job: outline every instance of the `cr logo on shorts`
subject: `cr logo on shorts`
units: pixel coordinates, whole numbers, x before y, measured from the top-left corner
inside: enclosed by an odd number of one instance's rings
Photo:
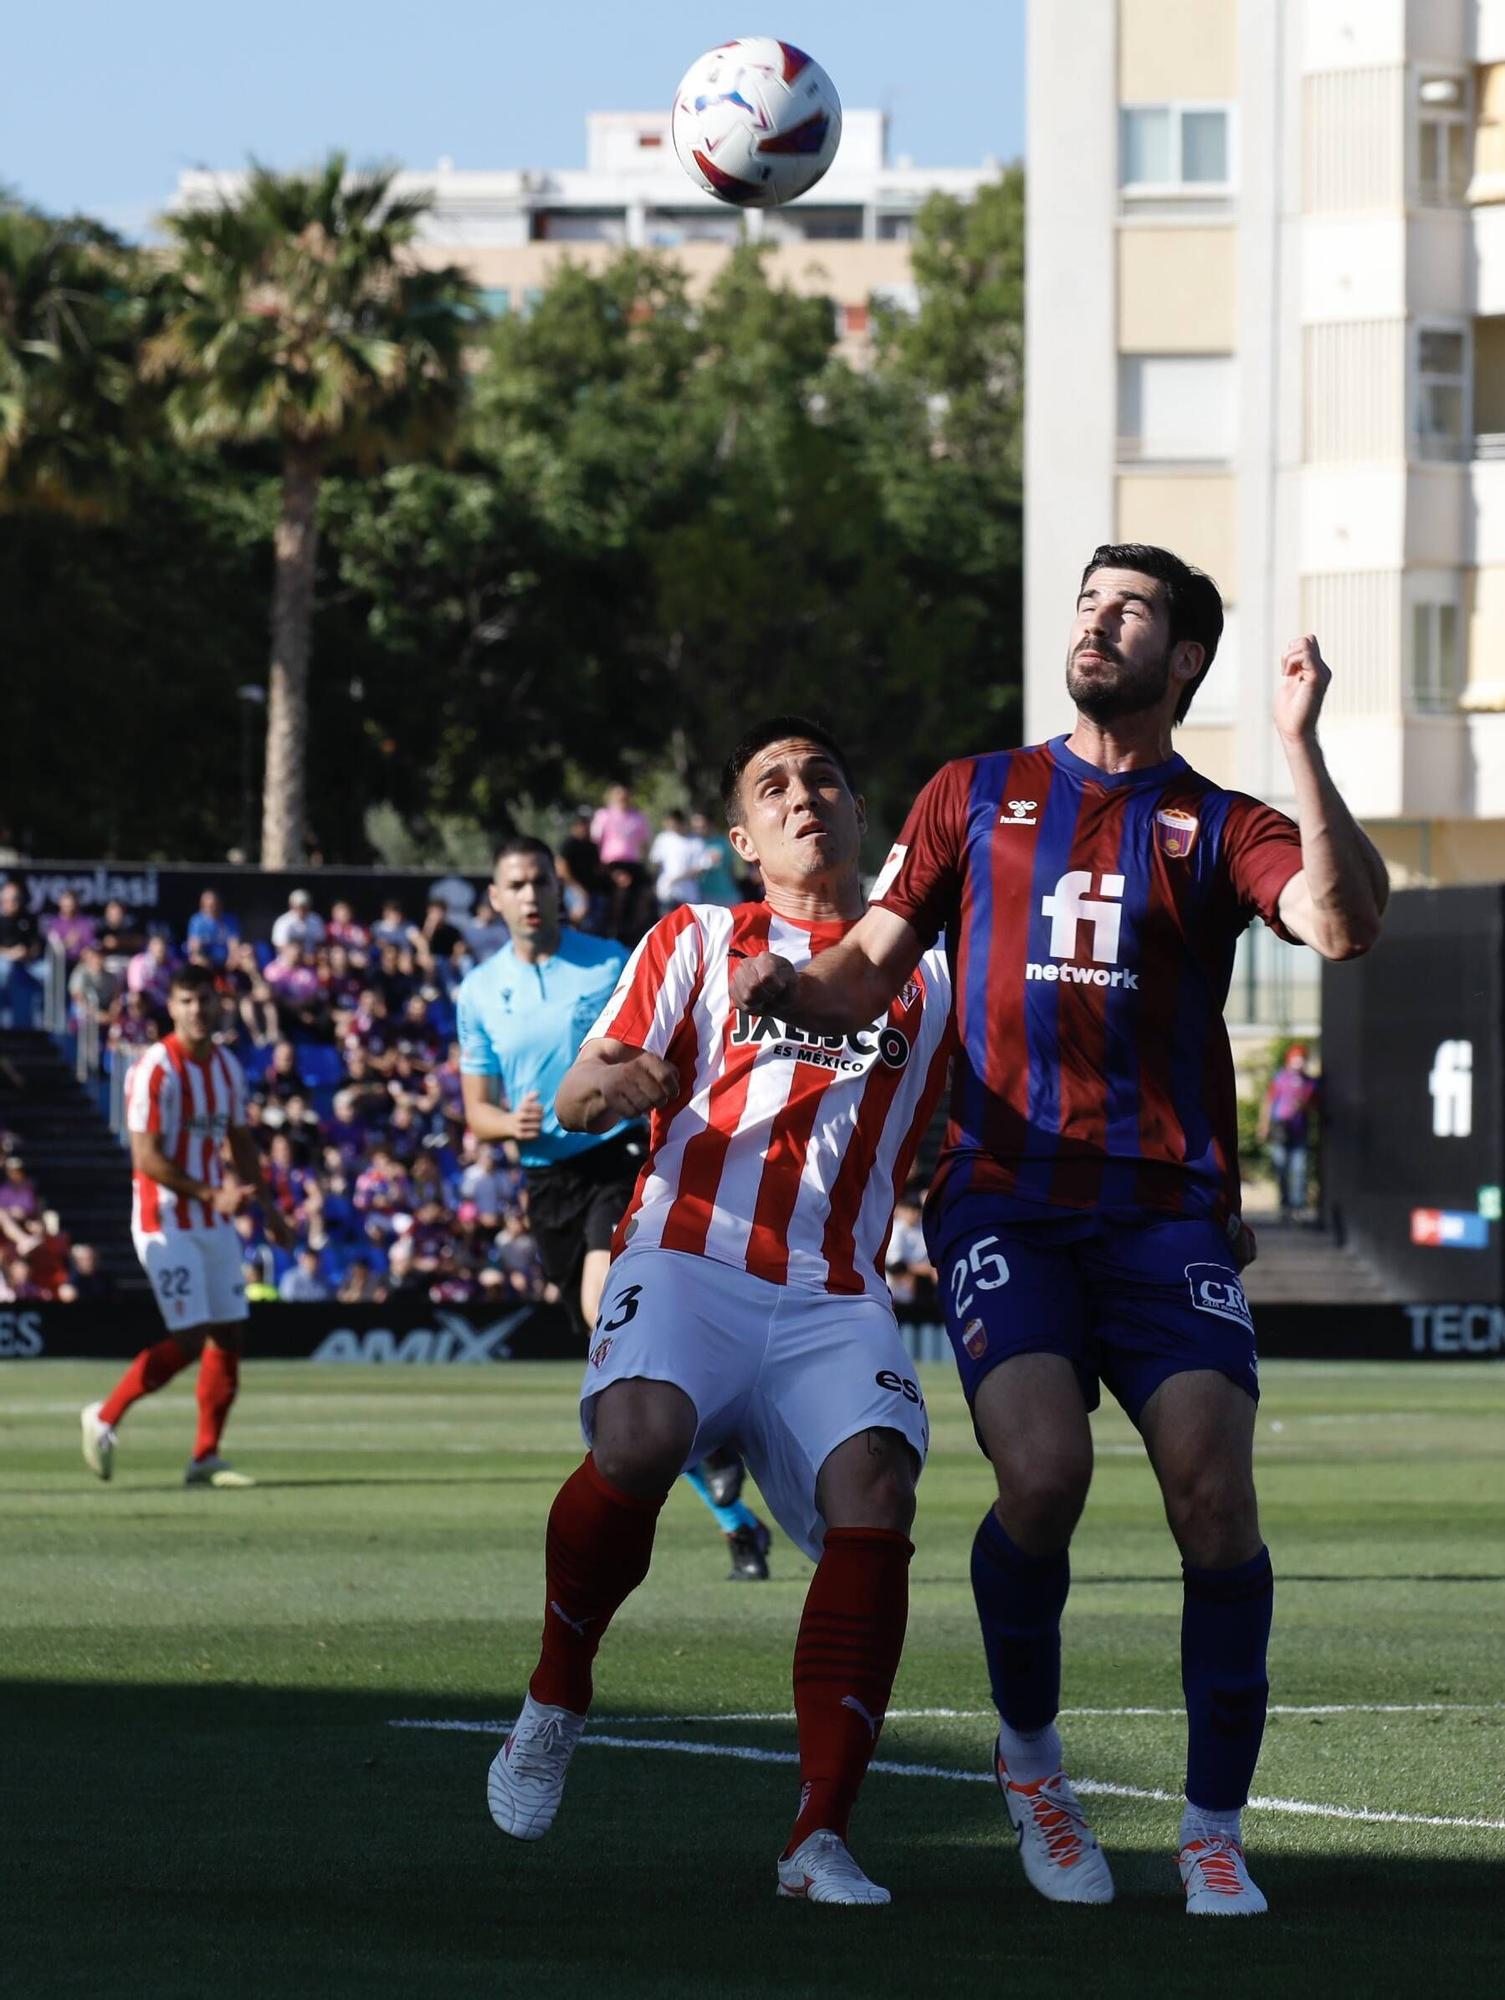
[[[600,1369],[604,1364],[613,1345],[613,1339],[609,1337],[598,1343],[589,1356],[590,1364],[595,1368]]]
[[[923,1404],[923,1399],[916,1382],[908,1378],[902,1378],[895,1370],[886,1369],[876,1372],[875,1383],[881,1388],[903,1395],[906,1400],[913,1404]]]
[[[1233,1321],[1252,1334],[1253,1330],[1252,1315],[1237,1274],[1232,1268],[1208,1262],[1185,1266],[1193,1307]]]

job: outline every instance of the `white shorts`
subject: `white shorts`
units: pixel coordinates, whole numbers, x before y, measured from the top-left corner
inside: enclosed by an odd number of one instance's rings
[[[169,1333],[175,1333],[196,1327],[243,1321],[249,1316],[241,1258],[241,1238],[229,1224],[223,1227],[175,1229],[170,1232],[132,1232],[137,1254],[150,1282]]]
[[[816,1478],[829,1453],[849,1438],[873,1427],[895,1429],[907,1440],[923,1468],[929,1441],[927,1410],[889,1306],[872,1297],[838,1295],[772,1283],[704,1257],[650,1248],[627,1250],[611,1265],[581,1389],[581,1423],[587,1446],[592,1442],[594,1400],[610,1383],[635,1377],[671,1382],[691,1398],[699,1424],[684,1470],[728,1443],[739,1447],[780,1526],[813,1560],[819,1557],[826,1528],[816,1502]]]

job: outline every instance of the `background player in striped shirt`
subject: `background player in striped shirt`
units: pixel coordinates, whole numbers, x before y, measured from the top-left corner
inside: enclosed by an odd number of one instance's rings
[[[617,1238],[580,1400],[589,1455],[560,1491],[549,1517],[544,1645],[521,1717],[492,1766],[487,1791],[496,1823],[519,1838],[539,1838],[552,1823],[592,1696],[592,1660],[611,1616],[648,1571],[657,1514],[676,1475],[711,1448],[738,1441],[780,1525],[817,1561],[796,1645],[794,1679],[802,1787],[796,1823],[778,1867],[779,1894],[853,1905],[888,1902],[846,1849],[847,1822],[883,1720],[904,1635],[915,1484],[929,1440],[924,1404],[899,1337],[882,1268],[894,1205],[942,1082],[949,1048],[949,985],[937,953],[917,963],[876,1017],[836,1036],[809,1036],[771,1015],[732,1006],[729,979],[739,958],[772,952],[792,966],[810,963],[846,935],[862,911],[857,861],[864,818],[840,749],[820,727],[785,715],[745,737],[722,778],[733,846],[764,875],[766,900],[736,908],[689,905],[664,918],[642,941],[558,1093],[557,1116],[570,1129],[597,1130],[651,1112],[650,1152]]]
[[[1281,936],[1342,960],[1375,942],[1388,887],[1382,862],[1337,795],[1316,739],[1329,672],[1311,635],[1290,645],[1281,664],[1273,715],[1290,771],[1297,821],[1198,776],[1173,752],[1171,735],[1211,664],[1223,626],[1213,582],[1162,549],[1101,546],[1083,574],[1066,660],[1076,728],[1045,746],[962,759],[943,768],[921,793],[875,887],[873,908],[845,942],[803,972],[766,955],[739,968],[735,999],[832,1031],[873,1015],[944,929],[956,984],[959,1043],[948,1131],[926,1218],[958,1367],[999,1492],[974,1541],[973,1583],[1000,1723],[995,1769],[1030,1881],[1051,1899],[1108,1902],[1112,1878],[1060,1765],[1060,1619],[1069,1583],[1067,1549],[1088,1489],[1093,1455],[1088,1417],[1104,1380],[1142,1432],[1183,1562],[1182,1672],[1190,1739],[1179,1864],[1192,1914],[1259,1914],[1266,1906],[1244,1863],[1239,1824],[1262,1739],[1273,1584],[1256,1508],[1251,1457],[1257,1382],[1252,1321],[1237,1272],[1253,1245],[1241,1221],[1233,1068],[1222,1016],[1238,933],[1259,915]]]
[[[141,1056],[130,1076],[127,1103],[133,1169],[132,1235],[167,1329],[167,1336],[138,1354],[110,1395],[82,1412],[83,1454],[89,1468],[106,1481],[112,1476],[117,1424],[138,1399],[161,1388],[199,1355],[198,1428],[184,1482],[223,1488],[254,1484],[223,1460],[218,1449],[239,1382],[240,1324],[248,1317],[239,1238],[231,1219],[249,1202],[259,1202],[268,1236],[288,1246],[294,1233],[273,1203],[261,1198],[262,1163],[246,1118],[246,1081],[234,1055],[214,1043],[221,1005],[211,969],[189,963],[173,972],[167,1003],[173,1031]],[[227,1149],[235,1172],[225,1172]]]

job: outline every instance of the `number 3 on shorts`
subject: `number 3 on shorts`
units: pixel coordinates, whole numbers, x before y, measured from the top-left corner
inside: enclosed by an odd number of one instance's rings
[[[1001,1288],[1009,1279],[1008,1264],[999,1250],[989,1247],[998,1244],[997,1235],[988,1235],[975,1240],[968,1252],[957,1258],[951,1270],[951,1285],[955,1315],[959,1321],[968,1311],[972,1303],[973,1293],[969,1286],[969,1280],[974,1280],[978,1291],[990,1291]]]
[[[605,1333],[614,1333],[635,1317],[638,1309],[638,1299],[642,1289],[641,1284],[631,1284],[618,1294],[608,1307],[616,1315],[611,1319],[602,1321],[598,1330]]]

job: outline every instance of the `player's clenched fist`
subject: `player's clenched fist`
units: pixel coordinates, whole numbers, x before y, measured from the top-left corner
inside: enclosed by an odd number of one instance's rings
[[[1282,739],[1292,740],[1314,731],[1332,673],[1322,658],[1316,637],[1309,634],[1287,644],[1282,658],[1274,708],[1275,726]]]
[[[751,958],[745,958],[734,965],[730,982],[730,999],[733,1007],[755,1014],[779,1014],[793,998],[799,977],[797,968],[778,954],[765,951]]]
[[[641,1051],[609,1067],[602,1075],[601,1089],[608,1109],[620,1117],[634,1117],[669,1104],[679,1094],[680,1078],[677,1068],[652,1053]]]

